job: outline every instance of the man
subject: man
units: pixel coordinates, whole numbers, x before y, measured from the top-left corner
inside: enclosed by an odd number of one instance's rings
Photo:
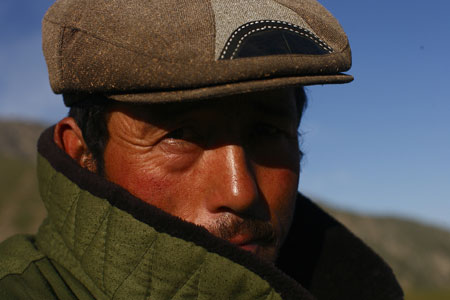
[[[351,68],[350,50],[346,36],[335,19],[315,0],[291,0],[229,1],[59,0],[48,10],[43,22],[43,45],[53,91],[61,93],[71,110],[68,116],[42,134],[38,146],[38,170],[41,195],[48,209],[48,217],[35,237],[19,236],[11,238],[0,246],[0,298],[78,299],[402,299],[402,293],[391,271],[381,259],[342,226],[297,192],[301,154],[297,133],[306,99],[302,85],[349,82],[353,77],[340,73]]]

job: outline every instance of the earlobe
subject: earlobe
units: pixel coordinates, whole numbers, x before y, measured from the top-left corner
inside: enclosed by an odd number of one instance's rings
[[[74,119],[70,117],[66,117],[57,123],[54,130],[54,141],[58,146],[80,165],[81,167],[86,168],[93,172],[96,172],[96,165],[94,160],[84,140],[83,135],[81,130]]]

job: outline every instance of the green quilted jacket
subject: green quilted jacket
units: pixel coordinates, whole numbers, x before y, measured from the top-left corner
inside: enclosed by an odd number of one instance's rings
[[[249,253],[211,235],[203,228],[181,220],[139,200],[120,187],[80,167],[53,143],[51,127],[41,137],[38,144],[38,170],[40,193],[48,211],[48,217],[41,226],[36,236],[15,236],[0,244],[0,299],[259,299],[403,299],[402,292],[390,268],[372,251],[340,224],[303,196],[298,196],[295,220],[276,266],[260,260]]]

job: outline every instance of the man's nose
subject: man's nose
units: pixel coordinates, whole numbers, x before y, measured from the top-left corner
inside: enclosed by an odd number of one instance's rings
[[[245,149],[239,145],[227,145],[215,150],[218,151],[214,167],[215,197],[209,199],[208,204],[210,212],[221,212],[225,211],[232,212],[239,215],[261,218],[265,210],[262,201],[254,168],[248,158]]]

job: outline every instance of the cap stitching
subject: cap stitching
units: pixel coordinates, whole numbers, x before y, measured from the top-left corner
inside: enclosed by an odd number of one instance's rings
[[[263,23],[270,23],[281,24],[291,26],[297,29],[297,30],[288,27],[267,25],[252,30],[247,33],[239,40],[237,46],[229,59],[233,59],[238,51],[240,46],[245,38],[254,33],[259,31],[263,31],[269,29],[279,29],[288,30],[292,32],[296,33],[311,39],[316,42],[321,48],[329,53],[333,53],[333,49],[329,46],[321,39],[309,30],[288,22],[277,20],[259,20],[244,24],[234,31],[232,35],[227,42],[221,55],[219,59],[224,59],[231,44],[241,30],[253,25]]]

